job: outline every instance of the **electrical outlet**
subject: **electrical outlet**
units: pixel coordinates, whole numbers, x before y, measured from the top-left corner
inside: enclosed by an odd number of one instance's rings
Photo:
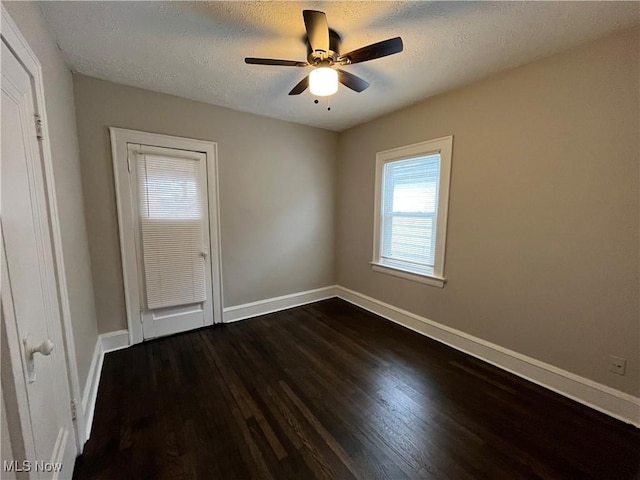
[[[625,375],[626,359],[612,355],[610,358],[610,371],[619,375]]]

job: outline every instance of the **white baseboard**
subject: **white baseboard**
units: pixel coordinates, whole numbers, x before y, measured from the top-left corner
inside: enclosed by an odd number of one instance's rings
[[[267,299],[231,307],[223,308],[223,322],[228,323],[246,319],[295,307],[334,297],[336,296],[336,286],[329,286],[321,288]]]
[[[100,336],[97,337],[90,367],[83,393],[82,402],[82,410],[84,418],[85,432],[85,442],[89,439],[95,406],[100,375],[102,364],[102,357],[103,355]]]
[[[236,306],[223,308],[223,320],[226,324],[334,297],[338,297],[378,315],[484,361],[615,418],[640,428],[640,398],[625,393],[543,362],[409,312],[341,286],[329,286],[323,288],[291,294]],[[82,403],[88,440],[90,433],[104,353],[126,347],[130,344],[127,329],[100,335],[98,339],[84,392]]]
[[[336,290],[338,297],[378,315],[507,371],[585,405],[640,428],[640,398],[633,396],[551,365],[465,333],[343,287],[337,285]]]
[[[98,389],[104,357],[104,354],[113,351],[129,346],[129,335],[127,330],[121,330],[99,335],[97,338],[86,384],[84,389],[82,401],[82,410],[84,418],[85,429],[85,442],[89,439],[93,420]]]
[[[102,352],[107,353],[121,349],[129,346],[129,334],[128,330],[120,330],[99,335],[102,347]]]

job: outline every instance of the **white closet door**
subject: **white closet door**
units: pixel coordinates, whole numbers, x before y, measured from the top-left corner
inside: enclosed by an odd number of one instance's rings
[[[133,178],[131,184],[135,191],[132,197],[137,199],[137,237],[141,315],[145,339],[197,328],[213,322],[211,299],[211,265],[209,253],[209,230],[207,200],[207,156],[202,153],[147,146],[131,145],[129,149],[129,160]]]
[[[46,185],[43,161],[34,123],[35,97],[30,73],[7,45],[3,36],[1,43],[1,132],[2,144],[0,165],[2,214],[0,231],[1,311],[3,333],[7,341],[7,350],[3,353],[2,368],[8,372],[9,386],[3,382],[2,387],[14,392],[17,406],[11,408],[28,460],[43,462],[48,470],[24,474],[24,478],[71,478],[77,452],[70,404],[69,383],[58,299],[58,287],[55,271],[51,229],[46,196]],[[16,468],[23,466],[21,457],[19,464],[6,464],[0,478],[12,478]],[[1,25],[5,26],[4,12]]]

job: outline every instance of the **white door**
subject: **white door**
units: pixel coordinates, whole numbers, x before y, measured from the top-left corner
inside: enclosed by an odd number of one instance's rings
[[[205,153],[151,146],[128,144],[131,194],[133,200],[137,268],[140,311],[144,337],[148,339],[194,329],[213,324],[212,283],[207,192],[207,158]]]
[[[35,458],[28,458],[32,478],[71,478],[76,452],[72,419],[58,295],[41,152],[34,121],[34,97],[31,77],[3,40],[1,48],[1,140],[1,184],[2,278],[2,296],[3,326],[7,333],[12,369],[18,397],[26,400],[18,406],[24,442],[32,445]]]

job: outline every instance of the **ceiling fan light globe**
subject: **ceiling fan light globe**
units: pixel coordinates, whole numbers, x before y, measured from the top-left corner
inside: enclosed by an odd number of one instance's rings
[[[313,70],[309,76],[309,89],[312,94],[318,96],[327,96],[335,94],[338,89],[338,75],[337,71],[329,67],[321,67]]]

